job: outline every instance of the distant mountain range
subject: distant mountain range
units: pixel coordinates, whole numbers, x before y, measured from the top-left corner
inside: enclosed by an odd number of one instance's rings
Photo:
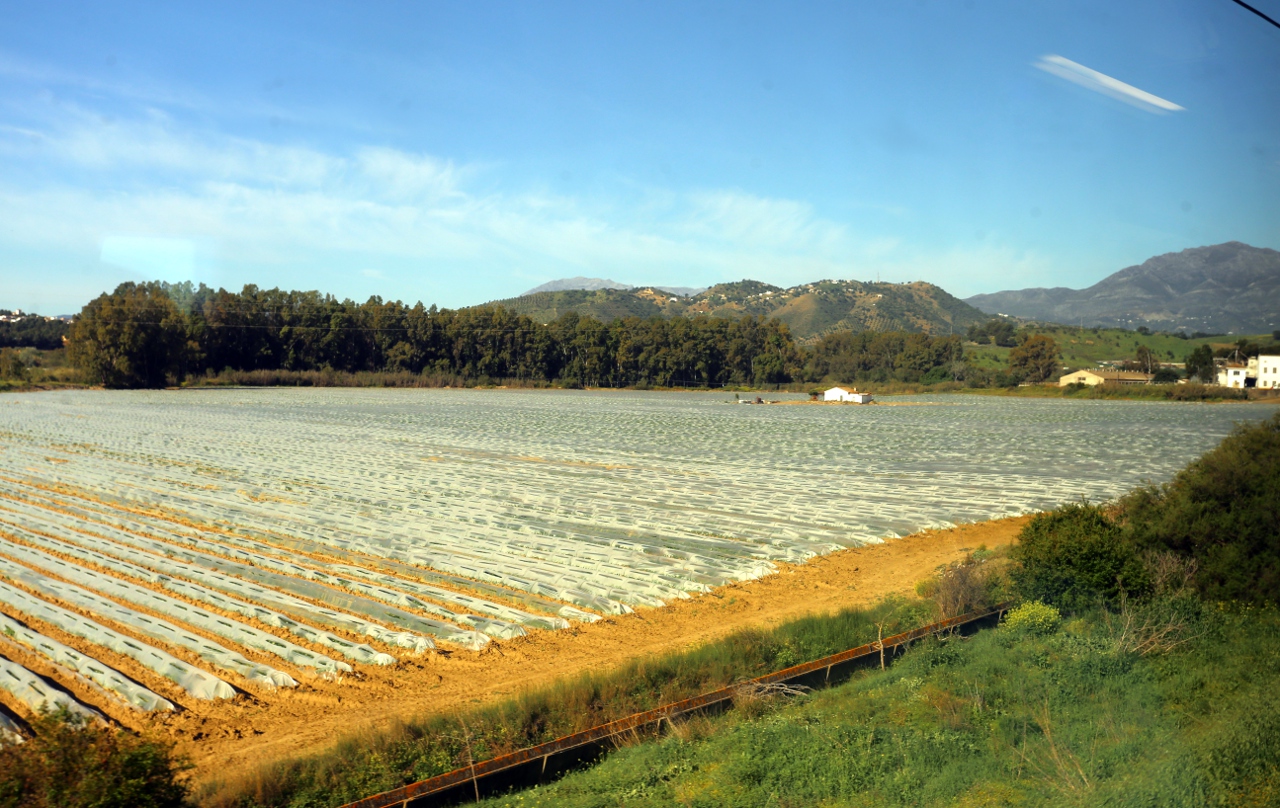
[[[592,278],[577,276],[572,278],[555,280],[545,283],[526,292],[522,296],[532,295],[547,292],[582,290],[592,291],[604,289],[621,290],[628,290],[638,288],[631,285],[619,283],[608,279]],[[704,291],[707,287],[686,287],[656,286],[651,288],[682,296],[692,296]]]
[[[606,321],[622,317],[671,317],[704,315],[734,318],[750,315],[775,317],[788,324],[794,336],[803,340],[842,330],[909,331],[937,334],[964,333],[971,324],[987,321],[988,316],[936,286],[922,282],[903,284],[850,281],[821,281],[785,289],[752,280],[717,285],[690,295],[660,287],[620,289],[599,279],[574,278],[552,284],[597,283],[595,287],[546,290],[550,283],[519,297],[491,302],[546,323],[571,310]]]
[[[1143,326],[1156,330],[1246,334],[1267,333],[1280,328],[1280,252],[1233,242],[1156,256],[1137,266],[1122,269],[1087,289],[1037,288],[977,295],[964,301],[984,311],[1037,320],[1092,326],[1135,328]]]

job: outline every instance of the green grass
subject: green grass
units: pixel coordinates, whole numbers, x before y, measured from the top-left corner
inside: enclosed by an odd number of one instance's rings
[[[880,623],[886,635],[908,630],[936,619],[931,602],[895,599],[866,610],[848,610],[833,616],[806,618],[769,630],[749,630],[689,651],[635,661],[605,673],[587,674],[487,707],[421,717],[400,726],[344,739],[319,755],[266,767],[208,787],[200,797],[207,806],[335,806],[458,768],[468,761],[467,740],[475,760],[482,760],[562,736],[875,640]]]
[[[1054,339],[1062,353],[1063,363],[1070,368],[1091,368],[1103,361],[1120,361],[1134,358],[1139,345],[1146,345],[1160,362],[1183,362],[1190,353],[1202,344],[1207,344],[1214,349],[1233,346],[1241,337],[1260,343],[1271,343],[1271,335],[1237,335],[1184,339],[1161,333],[1143,334],[1130,330],[1047,325],[1034,328],[1032,332],[1046,335]],[[1008,353],[1013,349],[989,345],[965,344],[965,360],[977,367],[988,369],[1001,369],[1007,367]]]
[[[15,349],[25,367],[24,378],[17,378],[0,375],[0,392],[17,392],[63,388],[73,388],[85,386],[80,374],[68,361],[65,349],[43,350],[32,348]]]
[[[1101,612],[1073,620],[1048,636],[998,629],[964,640],[931,641],[915,648],[888,670],[868,673],[845,685],[768,708],[734,712],[717,720],[694,720],[666,738],[614,751],[601,765],[544,787],[487,801],[490,806],[859,806],[1095,806],[1274,805],[1280,798],[1280,616],[1275,610],[1220,610],[1189,601],[1192,641],[1167,654],[1142,656],[1124,650]]]

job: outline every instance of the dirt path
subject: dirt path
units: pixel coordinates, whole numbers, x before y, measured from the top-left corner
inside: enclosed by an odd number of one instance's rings
[[[246,700],[202,716],[175,717],[165,725],[194,763],[197,783],[272,761],[325,749],[341,736],[413,716],[492,700],[550,683],[557,678],[613,667],[630,660],[699,645],[747,627],[766,627],[806,615],[830,613],[846,607],[873,603],[890,594],[912,592],[916,583],[980,545],[991,547],[1009,544],[1029,517],[1018,517],[923,533],[877,545],[828,555],[761,580],[724,587],[716,593],[559,632],[536,632],[517,640],[495,643],[482,653],[458,652],[405,661],[390,669],[363,668],[364,675],[338,683],[321,683]]]

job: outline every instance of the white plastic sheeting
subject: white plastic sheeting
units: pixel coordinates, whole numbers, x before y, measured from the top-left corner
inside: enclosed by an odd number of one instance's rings
[[[6,690],[35,713],[39,713],[43,710],[52,710],[60,706],[66,708],[69,712],[78,714],[94,719],[102,719],[101,714],[89,707],[83,705],[68,694],[51,686],[38,676],[19,665],[0,656],[0,688]]]
[[[25,742],[25,739],[18,724],[2,711],[0,711],[0,738],[4,738],[17,743]]]
[[[54,552],[89,562],[99,567],[165,588],[193,600],[203,602],[232,613],[257,620],[265,624],[284,629],[311,642],[334,650],[358,662],[377,665],[390,665],[396,662],[395,658],[364,644],[352,643],[336,635],[298,622],[264,607],[236,599],[200,585],[169,577],[134,564],[116,559],[98,552],[29,532],[0,521],[0,530],[6,530],[22,540]]]
[[[198,581],[206,586],[259,602],[268,603],[300,619],[333,626],[360,635],[364,635],[393,646],[406,648],[416,654],[435,647],[431,639],[414,633],[386,629],[374,623],[347,613],[321,607],[279,591],[267,588],[194,565],[124,546],[96,537],[72,531],[58,533],[66,540],[125,558],[156,571]]]
[[[331,676],[352,670],[351,665],[333,660],[271,634],[229,619],[163,594],[79,567],[0,537],[0,552],[25,563],[68,579],[81,586],[90,587],[98,592],[146,607],[194,626],[224,637],[247,647],[273,654],[297,666],[310,668]]]
[[[482,648],[490,639],[480,631],[469,631],[456,625],[426,618],[360,596],[349,594],[314,581],[204,552],[199,552],[101,525],[86,525],[84,530],[107,538],[114,543],[127,545],[241,579],[255,582],[320,601],[332,606],[374,618],[406,630],[472,649]],[[296,567],[273,559],[260,559],[263,566]],[[30,512],[20,504],[9,501],[4,504],[15,511]],[[47,512],[38,518],[57,518],[56,512]],[[59,533],[72,541],[77,540],[76,531],[71,535]],[[303,574],[313,572],[304,568],[297,567]]]
[[[0,614],[0,632],[11,641],[24,646],[59,666],[75,673],[132,707],[143,711],[162,710],[173,710],[174,706],[170,701],[140,685],[104,663],[59,642],[36,632],[3,614]]]
[[[237,673],[249,681],[268,688],[297,686],[297,682],[287,673],[247,659],[243,655],[161,619],[137,612],[80,587],[55,580],[0,557],[0,574],[37,590],[46,596],[56,598],[127,626],[136,631],[174,646],[191,651],[210,664]]]
[[[293,557],[289,550],[295,549],[354,557],[341,549],[295,540],[282,547],[224,533],[197,534],[194,529],[178,530],[173,523],[157,524],[157,520],[131,515],[125,518],[102,509],[67,503],[64,499],[57,504],[61,511],[104,523],[109,527],[128,532],[153,536],[162,540],[187,545],[201,551],[224,556],[278,572],[318,581],[400,605],[410,605],[441,617],[506,638],[522,636],[523,632],[511,628],[507,623],[545,629],[565,628],[569,625],[565,619],[530,613],[438,586],[415,582],[407,589],[401,579],[382,573],[370,579],[369,571],[357,566],[326,563],[323,569],[315,569],[319,562],[305,558],[311,566],[285,561],[272,557],[282,554]],[[408,603],[395,594],[387,594],[362,582],[325,574],[325,569],[351,571],[356,575],[427,599]],[[564,610],[564,606],[553,602],[538,604],[554,613]],[[440,603],[463,607],[479,614],[472,614],[442,607]],[[56,499],[45,494],[41,499]],[[580,614],[588,620],[594,616]]]
[[[87,618],[34,597],[0,580],[0,600],[17,610],[73,635],[78,636],[135,660],[164,677],[176,683],[194,697],[207,700],[233,698],[236,692],[230,685],[212,674],[190,666],[162,650],[130,638]]]
[[[770,573],[778,560],[789,562],[926,528],[1026,512],[1085,497],[1102,501],[1146,480],[1164,478],[1228,433],[1236,420],[1269,417],[1266,405],[1243,404],[1228,411],[1160,404],[928,398],[905,402],[925,406],[737,408],[709,395],[332,390],[185,392],[178,407],[170,393],[89,391],[3,397],[0,409],[0,508],[18,498],[11,521],[89,548],[83,529],[107,544],[90,549],[306,622],[394,643],[397,636],[479,638],[477,617],[529,628],[546,626],[544,615],[574,620],[627,611]],[[430,613],[444,629],[405,622]],[[124,534],[156,543],[130,545]]]

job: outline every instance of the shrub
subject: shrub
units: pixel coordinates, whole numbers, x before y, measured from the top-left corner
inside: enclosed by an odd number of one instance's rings
[[[1166,485],[1136,490],[1121,502],[1123,537],[1136,548],[1153,553],[1168,552],[1196,560],[1195,585],[1209,599],[1280,603],[1280,472],[1280,412],[1260,425],[1238,428],[1218,446],[1182,470]]]
[[[179,776],[185,764],[175,759],[169,746],[124,732],[88,722],[86,718],[60,710],[32,721],[35,737],[23,743],[0,739],[0,808],[179,808],[187,805],[188,788]]]
[[[1017,633],[1024,633],[1039,636],[1047,636],[1057,630],[1061,617],[1059,610],[1055,607],[1038,601],[1030,601],[1015,608],[1007,614],[1003,625],[1006,630]]]
[[[963,561],[952,564],[943,571],[932,588],[930,595],[935,602],[938,618],[943,619],[964,614],[982,607],[988,603],[987,595],[989,589],[987,571],[981,561],[974,560],[972,556],[967,556]],[[921,589],[918,585],[917,592]]]
[[[7,347],[0,349],[0,378],[18,381],[25,381],[28,375],[27,368],[17,350]]]
[[[1123,538],[1121,527],[1099,506],[1083,503],[1069,505],[1036,516],[1023,529],[1011,555],[1018,564],[1012,572],[1012,579],[1023,598],[1038,600],[1070,610],[1084,609],[1100,601],[1107,604],[1118,603],[1121,591],[1142,596],[1149,590],[1148,573],[1137,552]]]

